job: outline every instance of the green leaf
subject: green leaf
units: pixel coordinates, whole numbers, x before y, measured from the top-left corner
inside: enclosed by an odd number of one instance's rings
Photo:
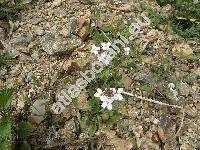
[[[11,137],[12,139],[11,132],[11,122],[10,118],[6,117],[4,117],[0,119],[0,149],[3,150],[10,150],[11,148]]]
[[[86,116],[82,118],[80,124],[81,129],[84,129],[87,125],[88,120],[88,116]]]
[[[0,91],[0,109],[8,109],[10,106],[11,102],[11,98],[13,91],[13,89],[9,88],[11,89],[4,89]]]
[[[34,129],[30,123],[25,121],[23,121],[19,123],[17,133],[18,131],[18,135],[22,138],[26,138],[31,135],[31,134],[34,130]]]
[[[96,119],[95,121],[92,125],[89,132],[90,136],[96,135],[95,134],[98,129],[98,123]]]
[[[8,2],[8,0],[0,0],[0,4],[2,4]]]

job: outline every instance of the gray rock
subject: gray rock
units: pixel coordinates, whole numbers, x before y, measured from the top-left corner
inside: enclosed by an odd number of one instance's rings
[[[19,56],[19,52],[14,48],[12,47],[10,41],[6,40],[8,41],[1,41],[1,43],[2,43],[4,48],[8,51],[10,57],[15,58],[18,56]]]
[[[10,40],[9,43],[11,47],[12,50],[13,48],[12,52],[14,50],[18,52],[30,53],[28,46],[31,42],[32,38],[30,36],[26,35],[22,35],[24,34],[20,35]]]
[[[32,79],[34,75],[32,71],[28,72],[28,73],[25,80],[27,81],[25,82],[30,82]]]
[[[38,61],[40,58],[41,57],[38,51],[34,51],[32,55],[31,56],[33,59]]]
[[[41,122],[45,119],[45,115],[44,117],[46,111],[45,108],[45,104],[44,106],[45,101],[41,100],[39,100],[35,101],[35,102],[31,108],[31,116],[28,117],[30,118],[35,122],[39,124]]]
[[[21,35],[11,40],[12,45],[16,47],[17,46],[22,47],[26,47],[30,44],[31,40],[31,37],[29,37],[25,35]]]
[[[74,49],[80,46],[81,45],[81,41],[78,37],[74,36],[72,36],[69,38],[64,38],[64,37],[60,35],[55,32],[49,32],[45,34],[42,41],[42,46],[44,51],[50,55],[63,54],[68,54]]]
[[[71,119],[65,122],[65,124],[64,129],[69,131],[76,132],[77,130],[76,124],[74,118]]]

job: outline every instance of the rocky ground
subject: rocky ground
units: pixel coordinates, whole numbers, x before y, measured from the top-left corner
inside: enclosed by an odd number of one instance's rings
[[[12,98],[12,115],[15,117],[16,125],[13,126],[17,128],[17,122],[26,121],[33,125],[34,131],[28,138],[22,138],[14,134],[16,140],[14,145],[15,149],[110,149],[124,150],[133,149],[158,150],[162,149],[171,150],[196,150],[200,149],[200,104],[199,85],[200,81],[199,54],[199,44],[193,41],[185,39],[177,35],[170,30],[157,29],[149,25],[143,28],[135,39],[129,41],[129,47],[131,47],[131,54],[127,56],[122,51],[112,63],[104,70],[108,72],[109,79],[113,74],[107,70],[114,70],[117,75],[122,77],[116,88],[123,87],[125,91],[166,103],[180,106],[184,109],[177,109],[141,100],[136,97],[124,96],[123,102],[116,102],[111,115],[99,113],[93,115],[90,110],[93,105],[89,100],[90,96],[88,88],[82,91],[78,98],[76,99],[59,115],[54,114],[51,109],[52,104],[58,100],[60,91],[64,88],[67,88],[74,83],[80,76],[80,72],[90,68],[91,64],[97,59],[95,55],[90,52],[92,44],[97,44],[108,41],[107,37],[113,40],[117,38],[116,31],[127,35],[127,30],[130,24],[143,13],[148,14],[148,9],[152,8],[156,11],[161,11],[167,14],[172,11],[170,6],[160,7],[154,0],[126,0],[122,1],[118,0],[60,0],[48,1],[39,0],[30,5],[28,9],[21,11],[18,21],[8,23],[9,29],[8,35],[3,28],[0,28],[1,39],[3,47],[2,51],[9,54],[12,59],[12,63],[7,67],[0,70],[0,88],[8,87],[13,87],[15,91]],[[91,135],[90,129],[94,127],[90,122],[83,126],[85,117],[101,118]],[[98,88],[98,84],[93,86],[93,93],[95,93],[95,89]],[[107,88],[103,81],[100,88]],[[109,85],[111,81],[103,80]],[[115,81],[115,75],[110,79]],[[149,43],[144,46],[146,39]]]

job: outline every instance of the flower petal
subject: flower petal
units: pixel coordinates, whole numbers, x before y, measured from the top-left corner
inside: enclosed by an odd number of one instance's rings
[[[113,91],[113,93],[116,93],[116,89],[115,88],[111,88],[109,89]]]
[[[100,49],[100,47],[96,47],[96,45],[94,44],[90,46],[93,47],[91,49],[91,53],[94,53],[96,55],[99,53]]]
[[[102,90],[99,88],[97,88],[97,92],[100,93],[102,93]]]
[[[121,94],[122,92],[123,94],[124,89],[122,88],[118,88],[117,93]]]
[[[119,101],[123,100],[123,96],[120,94],[118,94],[118,100],[121,100]]]
[[[111,62],[109,61],[112,61],[112,58],[105,52],[101,53],[101,54],[97,56],[98,60],[99,61],[106,65],[107,65]]]
[[[108,109],[111,110],[112,110],[112,103],[108,103],[107,106]]]
[[[96,97],[100,97],[103,92],[102,91],[100,88],[98,88],[96,93],[93,95]]]
[[[108,97],[106,96],[100,96],[100,100],[104,102],[104,101],[107,102],[108,102]]]
[[[108,102],[112,103],[115,99],[116,101],[115,96],[112,96],[111,98],[110,96]]]
[[[95,49],[97,47],[95,46],[97,45],[93,44],[91,45],[92,49]]]
[[[101,105],[101,107],[105,109],[107,106],[107,102],[103,102]]]

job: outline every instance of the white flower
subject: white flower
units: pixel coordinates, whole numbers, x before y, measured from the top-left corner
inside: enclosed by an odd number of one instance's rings
[[[109,50],[109,49],[111,45],[111,43],[109,42],[107,43],[101,43],[101,46],[103,50]]]
[[[105,109],[106,108],[110,110],[112,109],[112,104],[114,100],[112,97],[105,96],[101,96],[100,99],[102,102],[102,103],[101,107]]]
[[[118,88],[117,93],[121,93],[119,94],[123,93],[124,89],[122,88]]]
[[[111,91],[113,91],[113,93],[116,93],[116,89],[114,88],[110,88]]]
[[[96,93],[93,95],[96,97],[100,97],[102,95],[103,91],[99,88],[98,88]]]
[[[106,101],[102,103],[101,107],[105,109],[107,107],[108,110],[112,110],[112,103],[106,102]]]
[[[101,107],[105,109],[106,108],[110,110],[112,109],[112,103],[116,100],[117,100],[121,101],[123,98],[122,96],[123,88],[119,88],[117,91],[115,88],[110,88],[109,90],[105,89],[103,92],[102,90],[98,88],[96,93],[94,95],[95,97],[99,97],[100,101],[102,101],[102,103]]]
[[[99,52],[100,50],[100,47],[96,47],[96,45],[94,44],[92,45],[90,46],[92,46],[91,53],[95,54],[96,56]]]
[[[128,47],[124,48],[125,54],[125,55],[129,55],[130,53],[130,49],[131,48]]]
[[[114,94],[114,98],[115,100],[119,100],[119,101],[123,100],[123,95],[122,97],[123,89],[124,88],[118,88],[117,92]]]

